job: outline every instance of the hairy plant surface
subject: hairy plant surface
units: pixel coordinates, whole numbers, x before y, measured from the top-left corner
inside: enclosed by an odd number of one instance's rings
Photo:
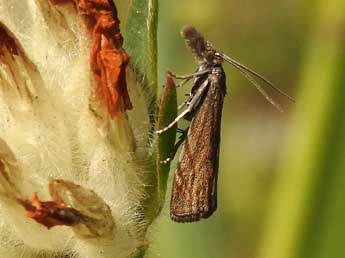
[[[155,23],[157,8],[155,1],[114,1],[120,10],[128,12],[127,28],[122,35],[118,15],[125,17],[126,13],[118,13],[112,0],[0,0],[0,225],[0,257],[12,258],[47,257],[112,258],[123,257],[142,257],[147,247],[146,233],[150,224],[159,213],[164,200],[166,179],[169,167],[161,165],[156,161],[161,145],[165,148],[174,143],[156,145],[153,138],[156,79]]]

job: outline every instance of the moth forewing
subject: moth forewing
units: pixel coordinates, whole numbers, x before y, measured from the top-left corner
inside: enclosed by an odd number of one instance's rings
[[[217,180],[219,157],[219,152],[221,117],[224,97],[226,93],[225,76],[224,71],[220,65],[213,68],[206,79],[209,84],[201,103],[191,122],[186,139],[183,146],[173,181],[170,212],[173,220],[177,222],[191,222],[201,220],[199,219],[209,217],[217,209]]]

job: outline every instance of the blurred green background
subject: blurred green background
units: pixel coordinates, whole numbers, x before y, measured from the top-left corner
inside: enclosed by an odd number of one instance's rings
[[[345,256],[345,154],[345,0],[306,1],[294,0],[279,1],[267,0],[258,1],[250,0],[164,0],[159,2],[159,83],[163,85],[166,69],[181,75],[193,72],[197,67],[190,52],[179,35],[180,28],[185,24],[193,24],[216,48],[265,76],[296,99],[296,104],[291,104],[284,98],[271,91],[273,98],[284,107],[286,113],[278,113],[231,65],[223,64],[227,75],[228,94],[225,100],[222,122],[218,210],[210,219],[192,224],[176,224],[169,219],[169,188],[166,206],[150,233],[152,244],[146,257],[153,258],[340,258]],[[190,86],[179,90],[180,102]],[[172,166],[171,174],[176,166],[176,161]]]

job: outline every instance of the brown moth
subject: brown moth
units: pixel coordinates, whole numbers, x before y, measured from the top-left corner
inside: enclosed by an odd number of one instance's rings
[[[220,130],[221,126],[221,117],[224,98],[226,94],[226,76],[222,67],[222,62],[225,61],[229,63],[243,74],[273,106],[282,111],[281,107],[275,102],[269,96],[255,79],[256,78],[260,79],[279,93],[285,96],[292,101],[294,101],[289,95],[278,89],[269,81],[262,76],[236,61],[213,48],[209,42],[205,40],[199,32],[192,26],[184,26],[181,31],[182,36],[193,53],[199,65],[198,69],[195,73],[185,76],[180,76],[172,75],[177,79],[182,80],[181,86],[191,79],[195,79],[188,99],[179,108],[187,107],[169,125],[155,132],[160,134],[171,128],[181,119],[185,119],[191,121],[189,128],[185,130],[177,129],[181,135],[170,157],[161,162],[167,163],[171,161],[180,146],[183,144],[182,150],[180,156],[174,176],[172,190],[170,210],[172,220],[179,222],[191,222],[198,221],[202,218],[207,218],[213,214],[217,207],[217,185],[219,158]]]

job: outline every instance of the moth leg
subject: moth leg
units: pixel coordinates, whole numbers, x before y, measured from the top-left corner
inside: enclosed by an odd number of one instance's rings
[[[171,128],[181,119],[187,114],[191,111],[189,107],[186,109],[179,115],[168,125],[164,128],[156,131],[157,134],[160,134],[170,129]]]
[[[202,71],[198,71],[192,74],[184,75],[185,76],[180,76],[176,75],[171,72],[169,72],[170,76],[171,76],[176,79],[182,80],[182,82],[176,85],[176,88],[181,87],[186,84],[186,83],[192,79],[209,73],[211,71],[209,70],[204,70]]]
[[[191,78],[185,78],[181,80],[184,80],[180,83],[176,84],[176,88],[182,87],[183,86],[194,77],[189,77]]]
[[[188,104],[188,101],[184,101],[181,105],[178,106],[177,110],[181,110],[182,108]]]
[[[193,97],[193,94],[192,93],[188,93],[183,95],[187,96],[185,97],[189,97],[188,99],[183,102],[183,103],[178,106],[177,110],[180,110],[187,105],[188,106],[189,106],[191,98]]]
[[[166,131],[175,125],[179,120],[183,118],[189,113],[194,113],[197,109],[201,99],[203,93],[209,84],[209,80],[205,80],[195,94],[190,97],[187,103],[188,107],[179,115],[176,117],[174,121],[164,128],[156,131],[157,134],[160,134]]]
[[[203,75],[208,74],[211,72],[209,69],[205,69],[207,70],[198,71],[194,73],[186,75],[180,76],[176,75],[171,72],[168,73],[173,77],[173,78],[183,80],[189,80],[193,78],[198,77]]]
[[[177,109],[180,110],[187,105],[187,107],[190,103],[189,100],[184,101],[181,105],[179,105]]]
[[[182,87],[183,86],[194,77],[189,75],[188,74],[185,78],[181,78],[184,76],[177,76],[170,72],[167,73],[172,77],[176,79],[179,79],[183,81],[175,85],[176,88]]]
[[[174,147],[168,158],[167,158],[162,161],[159,162],[165,164],[166,164],[172,161],[176,154],[178,150],[182,144],[185,140],[186,139],[189,128],[189,127],[185,130],[177,128],[177,132],[181,133],[181,135],[178,140],[174,146]]]

